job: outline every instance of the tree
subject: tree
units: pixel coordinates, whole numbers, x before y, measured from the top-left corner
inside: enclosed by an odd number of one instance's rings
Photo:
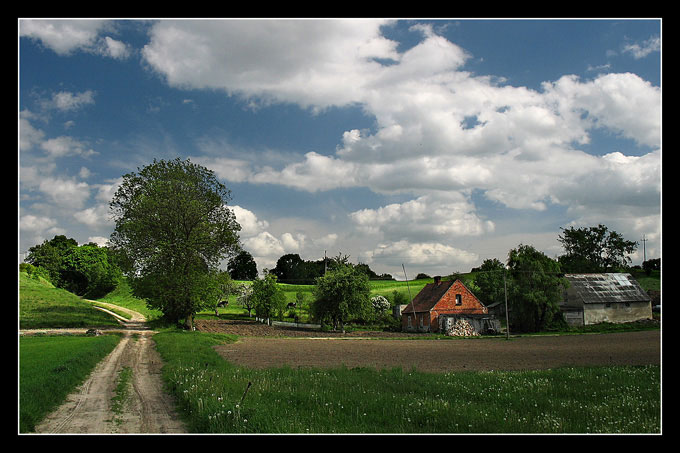
[[[278,281],[284,283],[303,284],[306,277],[305,272],[305,263],[298,254],[287,254],[280,257],[277,261],[275,268],[271,270],[271,273],[275,275]]]
[[[158,160],[134,173],[126,174],[109,205],[116,223],[110,241],[114,249],[125,256],[126,270],[134,296],[145,299],[150,307],[161,310],[168,320],[177,322],[185,319],[186,327],[193,328],[193,314],[211,303],[211,281],[220,262],[236,252],[240,227],[227,204],[231,200],[229,190],[219,182],[212,171],[191,162],[176,159],[170,161]]]
[[[103,296],[115,288],[122,274],[107,248],[99,247],[92,243],[77,247],[71,247],[63,254],[60,272],[60,279],[63,288],[79,296],[87,298],[97,298]]]
[[[637,242],[624,240],[623,236],[613,231],[609,231],[606,226],[600,224],[596,227],[582,228],[571,227],[566,229],[562,228],[563,234],[558,237],[558,241],[562,244],[566,253],[558,258],[563,270],[570,273],[607,272],[626,268],[632,260],[626,255],[634,252],[637,248]]]
[[[256,263],[251,254],[243,249],[229,261],[227,269],[233,280],[246,280],[251,281],[258,277],[258,273]]]
[[[476,294],[485,305],[490,305],[497,302],[503,302],[505,297],[504,280],[505,265],[499,259],[486,259],[479,268],[475,269],[479,272],[475,275]]]
[[[511,316],[511,323],[516,330],[528,332],[536,332],[544,329],[554,322],[559,322],[562,318],[558,303],[561,299],[564,288],[568,287],[568,281],[561,275],[559,263],[531,246],[519,245],[516,249],[510,250],[508,258],[508,265],[512,282],[508,287]]]
[[[236,286],[236,290],[238,303],[242,305],[248,312],[250,318],[252,310],[254,308],[253,301],[252,297],[253,291],[252,285],[243,283]]]
[[[45,240],[42,244],[31,247],[25,261],[34,266],[42,268],[46,272],[51,283],[59,288],[63,287],[63,283],[61,280],[61,273],[63,256],[71,249],[79,246],[75,239],[69,238],[63,235],[57,235],[49,241]]]
[[[352,317],[371,317],[371,308],[369,279],[363,272],[356,270],[353,266],[341,263],[344,260],[336,260],[332,268],[324,276],[317,278],[313,292],[315,299],[310,308],[313,316],[323,324],[327,322],[332,323],[334,329],[343,328],[345,322]]]
[[[252,286],[252,299],[255,310],[256,316],[263,318],[271,318],[277,315],[281,318],[285,307],[285,296],[277,284],[277,277],[268,271],[262,279],[254,279]]]
[[[52,284],[82,297],[93,298],[101,297],[115,288],[121,275],[121,271],[111,251],[105,247],[99,247],[95,242],[79,246],[76,240],[62,235],[57,235],[51,240],[30,248],[26,261],[36,267],[43,270]]]
[[[236,287],[228,272],[220,270],[214,272],[211,280],[213,295],[212,299],[214,302],[214,307],[216,316],[219,316],[218,309],[218,304],[223,301],[228,300],[228,297],[236,291]]]

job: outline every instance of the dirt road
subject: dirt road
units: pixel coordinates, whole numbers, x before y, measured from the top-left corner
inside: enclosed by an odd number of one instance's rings
[[[187,431],[175,412],[172,398],[164,392],[160,372],[162,365],[161,359],[154,346],[153,337],[154,332],[145,327],[143,316],[133,311],[131,321],[121,321],[121,327],[125,335],[117,346],[94,370],[84,384],[71,394],[59,408],[45,418],[36,428],[36,433],[95,433],[99,434],[132,433],[183,433]],[[127,391],[128,396],[119,410],[112,410],[112,400],[114,396],[120,372],[127,368],[131,369],[131,381]]]

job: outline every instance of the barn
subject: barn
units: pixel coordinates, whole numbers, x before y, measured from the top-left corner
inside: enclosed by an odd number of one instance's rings
[[[440,277],[434,277],[434,282],[426,285],[402,311],[402,331],[441,332],[448,326],[459,320],[465,320],[479,333],[485,333],[490,329],[500,329],[500,325],[493,315],[489,314],[487,308],[466,286],[461,280],[442,281]]]
[[[625,273],[601,273],[597,274],[565,274],[565,278],[569,281],[570,285],[564,292],[560,304],[560,308],[568,324],[572,326],[579,326],[595,324],[604,322],[617,323],[630,322],[652,318],[651,298],[641,287],[632,275]]]

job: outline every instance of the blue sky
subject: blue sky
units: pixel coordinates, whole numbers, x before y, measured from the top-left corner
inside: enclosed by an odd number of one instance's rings
[[[445,274],[468,271],[489,257],[506,261],[508,250],[529,243],[553,258],[563,253],[557,240],[562,228],[604,224],[633,241],[645,237],[647,258],[661,256],[661,21],[645,19],[587,20],[363,20],[59,20],[19,19],[18,24],[19,72],[18,103],[19,147],[19,254],[57,234],[104,244],[113,229],[107,205],[123,175],[160,159],[186,158],[212,169],[232,193],[231,205],[241,226],[242,246],[256,258],[259,270],[273,267],[280,256],[293,252],[310,261],[343,253],[379,272],[403,278],[402,263],[409,273]],[[632,262],[642,263],[642,242]]]

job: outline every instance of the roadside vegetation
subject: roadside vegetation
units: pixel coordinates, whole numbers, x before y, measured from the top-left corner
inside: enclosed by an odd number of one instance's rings
[[[24,433],[34,431],[37,424],[49,413],[61,404],[69,393],[84,381],[97,364],[112,351],[120,340],[120,335],[84,336],[38,336],[20,337],[19,346],[19,432]]]

